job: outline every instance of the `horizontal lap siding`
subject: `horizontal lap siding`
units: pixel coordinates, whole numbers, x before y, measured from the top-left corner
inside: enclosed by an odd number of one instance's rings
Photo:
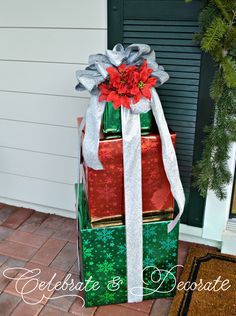
[[[74,193],[73,184],[77,179],[77,160],[78,144],[76,122],[76,117],[84,115],[89,97],[87,93],[77,93],[74,89],[76,82],[75,71],[85,67],[89,53],[103,52],[107,42],[106,0],[92,1],[71,0],[69,6],[66,0],[39,1],[25,0],[20,1],[10,0],[2,4],[0,15],[0,38],[1,42],[0,63],[0,200],[16,205],[29,206],[42,211],[50,211],[63,215],[75,217],[74,206]]]
[[[86,64],[88,59],[88,55],[97,52],[96,49],[100,50],[104,49],[106,42],[106,37],[104,36],[105,30],[101,29],[55,29],[41,28],[37,29],[25,28],[0,28],[1,47],[0,54],[0,60],[15,60],[62,63],[82,63]]]

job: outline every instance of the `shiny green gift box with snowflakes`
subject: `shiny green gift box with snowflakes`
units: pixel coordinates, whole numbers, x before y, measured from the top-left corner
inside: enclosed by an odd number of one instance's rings
[[[88,207],[85,198],[82,185],[79,188],[78,214],[79,222],[79,249],[80,265],[82,282],[85,284],[88,279],[90,283],[97,282],[96,290],[92,290],[84,291],[85,306],[87,307],[110,304],[115,304],[127,302],[126,258],[125,226],[114,226],[102,228],[91,228],[88,213]],[[168,235],[167,226],[170,221],[143,223],[143,254],[144,282],[143,286],[144,300],[148,299],[170,297],[175,296],[176,272],[178,246],[179,224]]]

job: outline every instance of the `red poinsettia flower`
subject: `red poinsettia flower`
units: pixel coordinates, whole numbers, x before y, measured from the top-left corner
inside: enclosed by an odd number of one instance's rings
[[[147,61],[145,61],[139,68],[134,65],[126,66],[124,63],[117,67],[108,67],[107,70],[109,76],[109,80],[104,83],[101,83],[99,86],[101,93],[99,97],[99,101],[109,101],[113,102],[114,108],[118,108],[122,105],[127,108],[131,108],[130,107],[131,98],[133,101],[133,103],[137,103],[142,97],[149,99],[151,99],[151,95],[150,90],[156,83],[157,79],[151,77],[152,69],[147,67]]]
[[[136,85],[132,87],[134,88],[130,91],[133,96],[133,102],[136,103],[143,97],[144,97],[150,100],[151,98],[151,94],[150,89],[156,85],[157,79],[158,78],[150,77],[150,76],[152,72],[152,69],[147,67],[147,61],[145,60],[143,64],[140,68],[139,71],[134,74],[135,76]]]
[[[99,97],[99,102],[103,101],[107,101],[107,97],[111,91],[111,88],[108,82],[104,82],[106,83],[101,83],[99,86],[100,91],[101,93]]]
[[[117,91],[111,91],[107,98],[108,103],[109,102],[113,102],[113,105],[115,109],[119,108],[122,105],[127,108],[129,109],[130,107],[130,98],[126,95],[122,95],[116,92]]]

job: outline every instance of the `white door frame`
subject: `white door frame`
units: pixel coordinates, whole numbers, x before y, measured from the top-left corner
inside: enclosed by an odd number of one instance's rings
[[[221,201],[217,198],[213,191],[209,190],[207,194],[205,207],[204,216],[203,228],[194,227],[182,224],[180,226],[180,240],[205,244],[216,247],[227,253],[236,254],[236,220],[229,220],[229,216],[231,204],[233,184],[233,177],[232,180],[226,187],[226,200]],[[232,143],[231,148],[230,146],[228,165],[230,171],[234,176],[236,157],[236,143]],[[234,228],[234,231],[231,230]]]
[[[203,228],[202,237],[205,238],[222,242],[222,235],[226,228],[227,224],[229,220],[229,216],[231,204],[233,184],[233,176],[232,181],[227,185],[226,190],[226,199],[221,201],[219,200],[213,192],[209,190],[207,195],[205,208],[204,219],[204,224]],[[228,167],[232,175],[234,175],[235,168],[236,154],[236,143],[232,143],[229,153]]]

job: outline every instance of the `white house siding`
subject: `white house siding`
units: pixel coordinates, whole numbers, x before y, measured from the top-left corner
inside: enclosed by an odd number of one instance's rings
[[[89,95],[85,93],[79,94],[73,89],[76,83],[75,72],[78,68],[84,68],[89,54],[99,52],[103,52],[107,45],[107,33],[106,0],[68,0],[20,0],[0,0],[0,131],[0,202],[29,207],[46,212],[52,212],[68,216],[75,217],[74,204],[74,190],[73,185],[77,178],[77,140],[76,117],[84,114]]]

